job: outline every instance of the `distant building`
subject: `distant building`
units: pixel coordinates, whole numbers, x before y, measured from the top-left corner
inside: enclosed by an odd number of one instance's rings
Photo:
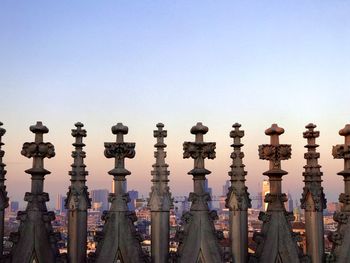
[[[108,210],[108,199],[109,191],[106,189],[97,189],[95,190],[91,190],[91,192],[92,204],[96,203],[101,203],[100,207],[100,211],[103,211]],[[96,208],[98,205],[96,204]]]
[[[66,197],[61,194],[57,194],[56,199],[55,210],[58,211],[60,212],[58,213],[66,213],[65,202]]]
[[[133,211],[134,209],[135,211],[136,205],[136,201],[139,197],[139,195],[138,191],[134,190],[130,190],[129,192],[128,190],[129,198],[130,198],[130,202],[128,204],[129,210]]]
[[[10,200],[9,205],[10,212],[17,212],[19,209],[19,202],[17,201],[11,201]]]
[[[268,203],[265,202],[265,198],[266,194],[270,193],[270,184],[268,180],[266,179],[264,179],[262,185],[262,192],[263,208],[265,212],[267,209]]]
[[[293,212],[295,219],[294,221],[297,222],[301,222],[302,220],[302,211],[299,205],[297,200],[295,200],[295,204],[296,204],[293,210]]]
[[[256,197],[257,204],[256,208],[258,209],[262,209],[263,205],[264,196],[263,198],[262,193],[263,192],[258,192],[257,199]]]
[[[174,209],[175,213],[178,218],[181,218],[184,212],[189,211],[190,207],[190,203],[187,196],[180,196],[182,197],[175,198],[174,205]]]
[[[286,210],[286,211],[293,212],[294,207],[293,203],[293,199],[290,193],[288,193],[287,196],[288,199],[287,202],[284,203]]]
[[[147,207],[147,201],[143,198],[136,198],[138,199],[134,199],[135,209],[142,209],[146,207]],[[129,205],[131,203],[130,201]]]
[[[225,209],[227,209],[226,206],[226,196],[223,196],[219,197],[219,210],[221,211]]]
[[[226,181],[222,188],[222,195],[225,196],[226,196],[228,192],[228,188],[229,188],[231,184],[230,185],[230,180],[226,180]]]

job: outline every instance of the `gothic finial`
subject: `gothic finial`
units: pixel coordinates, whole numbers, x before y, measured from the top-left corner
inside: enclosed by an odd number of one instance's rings
[[[321,184],[322,180],[321,179],[322,173],[320,170],[321,167],[318,163],[318,159],[321,155],[315,150],[318,146],[316,143],[316,138],[318,138],[320,134],[319,131],[314,130],[317,126],[312,123],[309,124],[304,127],[308,130],[303,133],[303,137],[308,140],[306,145],[307,151],[304,155],[304,157],[307,161],[307,163],[304,167],[305,171],[303,174],[305,178],[305,185],[304,190],[301,201],[301,207],[309,211],[323,211],[326,207],[326,201]],[[310,205],[307,205],[307,201],[306,199],[309,192],[312,196],[313,202],[312,208]]]
[[[78,121],[75,125],[76,129],[72,129],[71,135],[76,138],[76,140],[74,144],[73,142],[73,146],[78,147],[84,147],[85,145],[82,141],[83,137],[86,137],[87,135],[87,134],[85,129],[81,129],[84,127],[83,123],[79,122]]]
[[[39,121],[34,125],[30,126],[30,131],[35,134],[35,142],[24,142],[21,154],[28,158],[33,158],[33,164],[32,168],[25,171],[26,173],[31,174],[31,192],[26,192],[24,200],[28,202],[26,210],[18,212],[18,218],[21,222],[17,233],[12,234],[12,240],[14,243],[11,253],[11,262],[16,263],[23,262],[23,255],[28,255],[32,259],[38,262],[47,262],[49,263],[58,262],[63,259],[63,255],[60,255],[56,241],[60,240],[60,234],[53,232],[51,223],[55,218],[54,212],[47,211],[46,202],[49,201],[49,194],[44,192],[44,176],[51,173],[44,168],[44,158],[50,158],[55,156],[54,146],[48,142],[43,142],[43,134],[48,133],[49,129]]]
[[[345,125],[345,127],[339,131],[339,133],[340,135],[345,137],[345,144],[350,144],[350,124],[346,124],[348,125]]]
[[[124,135],[128,133],[128,127],[123,125],[122,123],[118,123],[112,127],[112,133],[116,135],[116,143],[104,143],[105,149],[104,153],[107,158],[115,158],[115,168],[110,171],[109,170],[109,174],[116,176],[121,176],[125,177],[127,175],[132,174],[127,170],[125,168],[125,158],[134,158],[135,154],[135,143],[124,143]]]
[[[164,138],[168,137],[167,136],[167,132],[168,131],[164,130],[163,131],[164,125],[165,124],[159,123],[155,126],[159,129],[155,130],[154,129],[153,135],[156,139],[157,137],[157,142],[154,146],[157,148],[161,147],[165,148],[166,146],[166,144],[164,142]]]
[[[208,132],[208,127],[204,126],[200,121],[196,125],[191,128],[191,133],[195,135],[195,142],[184,142],[183,147],[184,151],[183,158],[188,158],[192,157],[194,160],[194,169],[189,172],[189,174],[199,174],[203,175],[212,173],[209,170],[205,169],[204,162],[204,158],[213,159],[216,157],[215,149],[217,144],[213,142],[203,143],[203,135]]]
[[[87,134],[85,129],[81,129],[85,126],[80,121],[75,124],[76,129],[71,129],[71,135],[75,138],[75,142],[72,144],[75,148],[72,154],[74,160],[72,166],[71,164],[72,170],[68,172],[71,177],[71,182],[65,203],[65,207],[68,211],[68,254],[69,262],[75,263],[76,262],[86,262],[86,250],[87,228],[87,212],[88,208],[91,208],[91,200],[85,184],[88,173],[85,169],[84,159],[87,155],[83,150],[84,145],[83,139]]]
[[[350,256],[348,252],[350,247],[349,245],[350,235],[349,236],[350,230],[350,167],[350,124],[346,124],[344,128],[339,131],[339,135],[344,136],[344,144],[340,144],[333,146],[332,154],[335,159],[344,159],[344,169],[336,174],[343,176],[344,180],[344,192],[339,195],[339,201],[342,205],[340,211],[335,213],[333,217],[338,224],[337,230],[329,235],[329,239],[333,242],[333,248],[331,254],[331,259],[334,259],[334,262],[350,262]]]
[[[4,157],[4,152],[1,148],[4,144],[3,142],[2,144],[2,137],[6,132],[6,130],[5,129],[1,127],[3,124],[4,123],[0,122],[0,175],[2,178],[6,174],[6,170],[4,170],[5,165],[2,161],[3,155]]]
[[[75,148],[76,149],[72,152],[72,156],[74,159],[74,163],[70,166],[72,166],[72,171],[68,173],[72,176],[72,180],[81,180],[85,182],[85,176],[89,174],[88,173],[85,169],[86,165],[84,163],[84,158],[86,157],[86,153],[82,150],[85,145],[83,142],[83,138],[87,136],[86,130],[81,128],[85,127],[84,126],[82,122],[78,122],[74,124],[76,128],[71,130],[71,135],[75,138],[75,142],[72,144]]]
[[[112,133],[117,137],[116,142],[108,142],[104,143],[105,149],[104,153],[106,157],[115,159],[115,167],[107,173],[113,175],[113,193],[109,194],[110,210],[105,212],[102,218],[105,222],[102,232],[99,232],[99,238],[95,253],[93,253],[89,256],[92,262],[100,263],[109,262],[111,259],[115,261],[140,262],[147,262],[145,259],[145,254],[142,250],[140,243],[142,237],[136,229],[134,223],[137,219],[135,212],[130,211],[127,204],[130,200],[129,194],[127,193],[126,176],[132,173],[125,169],[125,158],[133,158],[135,155],[135,143],[124,142],[124,135],[128,133],[128,127],[118,122],[112,129]]]
[[[163,129],[164,125],[161,123],[156,124],[157,130],[153,130],[153,136],[157,139],[157,143],[153,146],[158,149],[154,152],[154,156],[156,159],[156,163],[152,165],[153,169],[151,172],[153,179],[152,178],[153,185],[151,190],[150,197],[148,205],[151,209],[151,211],[169,211],[172,206],[172,202],[171,195],[169,191],[168,182],[169,171],[167,170],[168,166],[165,162],[166,155],[164,139],[167,135],[167,131]]]
[[[209,129],[208,128],[208,127],[203,125],[202,122],[198,122],[196,125],[191,128],[190,132],[196,136],[195,139],[196,142],[203,142],[203,135],[207,133]]]
[[[122,123],[118,123],[111,128],[112,132],[112,133],[117,135],[117,143],[122,143],[124,140],[124,136],[122,136],[128,134],[128,127],[123,125]]]
[[[266,135],[270,136],[270,144],[264,144],[259,146],[259,155],[260,159],[269,160],[269,170],[262,174],[269,176],[270,192],[265,197],[264,201],[268,204],[266,212],[260,212],[259,218],[263,223],[260,233],[254,233],[253,240],[258,243],[255,254],[252,258],[258,262],[308,262],[306,257],[296,243],[298,237],[296,233],[293,233],[290,221],[294,221],[293,213],[286,211],[284,204],[287,200],[286,194],[282,192],[282,176],[288,173],[281,169],[281,161],[291,158],[291,145],[283,144],[279,144],[279,135],[284,134],[284,129],[275,124],[271,124],[273,125],[265,131]],[[283,254],[283,260],[281,257]]]
[[[163,130],[164,126],[161,122],[156,125],[157,129],[152,132],[157,141],[154,146],[156,150],[153,155],[156,159],[155,164],[152,165],[153,169],[151,172],[152,178],[152,184],[148,205],[151,211],[151,240],[151,251],[153,262],[168,262],[169,254],[169,212],[172,207],[173,209],[173,202],[168,184],[169,171],[167,170],[168,166],[165,161],[166,155],[164,139],[167,135],[167,131]]]
[[[245,185],[245,177],[247,173],[244,169],[245,165],[243,163],[244,153],[240,151],[243,145],[241,142],[241,138],[244,137],[244,131],[239,129],[241,125],[237,123],[231,126],[235,129],[230,132],[230,137],[233,138],[233,144],[231,145],[233,148],[233,152],[231,153],[231,157],[232,161],[231,170],[229,174],[231,178],[231,187],[229,188],[229,192],[227,196],[226,203],[227,207],[231,208],[234,210],[245,210],[249,207],[251,207],[251,201],[249,198],[249,194]],[[231,199],[232,192],[239,201],[234,203]],[[232,206],[233,202],[235,207]]]
[[[346,124],[344,128],[339,131],[339,135],[344,136],[344,144],[333,146],[333,150],[332,153],[334,158],[337,159],[344,159],[344,170],[338,173],[340,175],[344,175],[349,176],[350,174],[350,124]]]
[[[6,166],[3,162],[3,158],[5,153],[2,149],[3,144],[5,143],[2,143],[2,136],[6,133],[5,129],[1,127],[4,123],[0,122],[0,260],[1,260],[3,252],[3,248],[4,230],[4,218],[5,214],[4,212],[5,208],[7,208],[9,204],[9,198],[7,197],[7,193],[5,183],[5,176],[7,172],[5,169],[5,165]]]
[[[4,123],[0,122],[0,138],[1,137],[6,133],[6,130],[3,128],[1,126],[3,126],[3,124]]]
[[[51,158],[55,156],[55,152],[54,147],[51,143],[43,143],[43,134],[48,133],[49,129],[43,125],[41,121],[39,121],[34,125],[30,126],[30,130],[35,134],[35,142],[28,143],[28,142],[24,143],[22,149],[21,154],[28,158],[33,158],[33,167],[24,172],[31,174],[35,174],[45,176],[43,175],[51,173],[45,169],[43,162],[44,158]]]
[[[231,245],[231,251],[234,262],[246,262],[248,257],[248,242],[244,241],[248,239],[248,226],[247,211],[251,206],[251,200],[245,184],[245,177],[247,173],[244,169],[245,165],[243,163],[244,154],[241,150],[242,145],[241,140],[244,136],[244,131],[239,129],[242,126],[238,123],[231,125],[234,129],[230,132],[230,136],[233,140],[231,158],[232,160],[231,169],[228,173],[230,177],[231,185],[228,190],[226,201],[226,207],[229,208],[230,219],[229,230],[229,234]]]
[[[281,169],[281,160],[288,160],[291,156],[291,145],[279,144],[279,135],[284,134],[284,129],[280,127],[276,124],[272,124],[272,126],[265,131],[266,135],[270,136],[270,144],[259,145],[259,155],[260,159],[266,160],[270,160],[270,171],[275,170],[275,172],[282,172],[281,175],[286,174],[286,172]],[[267,172],[263,173],[266,174]]]
[[[194,190],[190,193],[189,198],[191,205],[190,212],[183,213],[182,220],[184,223],[182,229],[176,233],[179,238],[178,255],[178,263],[197,262],[209,262],[214,263],[223,262],[223,254],[218,241],[218,236],[214,226],[214,220],[217,218],[216,211],[209,211],[208,203],[211,199],[206,182],[205,175],[212,173],[205,168],[204,162],[205,158],[211,159],[215,159],[215,152],[216,142],[204,142],[203,137],[208,131],[208,127],[204,126],[200,121],[196,125],[191,128],[190,132],[195,135],[195,142],[184,142],[183,147],[184,152],[183,155],[184,158],[194,158],[194,168],[188,174],[193,175]]]
[[[241,124],[237,123],[236,123],[231,126],[235,129],[230,132],[230,137],[234,139],[234,145],[232,145],[234,148],[236,144],[237,145],[236,147],[241,147],[243,146],[240,141],[241,138],[244,137],[244,131],[239,129],[241,126]]]
[[[305,126],[307,130],[303,133],[303,137],[307,140],[307,145],[305,145],[307,152],[303,155],[306,160],[306,165],[304,166],[305,172],[303,173],[305,185],[303,189],[302,197],[300,200],[302,209],[305,209],[307,216],[305,217],[306,241],[306,246],[307,254],[311,256],[313,262],[324,262],[324,234],[323,215],[323,211],[326,207],[326,201],[322,185],[322,178],[321,180],[322,173],[320,170],[321,167],[318,163],[318,159],[320,155],[316,150],[317,146],[316,141],[320,134],[319,131],[315,131],[316,125],[312,123]]]

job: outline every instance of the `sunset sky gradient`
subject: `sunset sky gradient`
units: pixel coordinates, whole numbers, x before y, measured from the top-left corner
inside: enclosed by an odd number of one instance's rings
[[[157,122],[163,122],[168,131],[167,146],[171,191],[176,195],[187,195],[192,188],[192,177],[186,174],[193,166],[192,160],[182,160],[182,142],[195,140],[189,129],[199,120],[210,129],[204,140],[217,142],[217,159],[206,161],[206,167],[213,172],[208,177],[215,194],[221,194],[221,188],[227,179],[230,164],[231,140],[229,133],[234,122],[240,122],[247,135],[243,138],[248,190],[255,196],[269,163],[258,159],[257,146],[270,141],[263,131],[275,122],[287,131],[280,138],[281,143],[292,143],[292,160],[282,161],[282,167],[290,173],[283,178],[283,191],[290,191],[295,199],[301,199],[305,147],[306,142],[302,135],[306,124],[313,121],[322,134],[318,140],[326,197],[332,201],[336,200],[343,187],[342,177],[335,174],[343,169],[343,162],[330,156],[332,145],[343,143],[343,138],[337,133],[350,119],[349,95],[350,85],[350,2],[342,0],[295,1],[50,1],[5,0],[0,3],[0,118],[7,132],[3,139],[8,174],[6,183],[10,198],[22,201],[25,191],[30,191],[30,176],[23,172],[31,166],[32,161],[20,155],[23,142],[35,139],[28,127],[40,119],[51,131],[43,140],[52,142],[56,149],[56,157],[45,161],[46,168],[52,172],[45,180],[45,189],[54,201],[57,193],[66,193],[68,189],[73,137],[69,134],[76,121],[84,122],[88,136],[85,140],[87,156],[88,189],[110,188],[112,177],[106,173],[113,167],[113,161],[105,158],[103,143],[115,140],[110,127],[121,121],[130,128],[125,140],[136,143],[136,157],[126,162],[127,168],[133,173],[128,178],[128,189],[138,189],[145,197],[149,193],[154,147],[153,131]]]

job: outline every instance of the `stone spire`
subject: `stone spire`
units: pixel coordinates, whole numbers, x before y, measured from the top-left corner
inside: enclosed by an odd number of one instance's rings
[[[104,143],[105,149],[104,153],[107,158],[115,158],[115,168],[107,173],[114,176],[114,193],[110,194],[109,201],[111,204],[110,210],[104,214],[103,219],[105,223],[103,230],[97,236],[98,243],[96,253],[91,255],[91,261],[99,263],[113,262],[132,263],[148,262],[148,259],[142,250],[140,243],[142,239],[140,235],[135,228],[134,223],[137,219],[135,212],[129,211],[127,204],[130,200],[126,187],[126,176],[132,173],[125,168],[125,158],[133,158],[135,155],[135,143],[130,143],[124,142],[124,135],[128,133],[128,127],[121,123],[112,127],[112,133],[117,135],[116,142]]]
[[[3,254],[3,246],[4,230],[4,226],[5,208],[7,208],[9,204],[9,202],[8,204],[9,198],[7,197],[7,193],[5,183],[5,176],[7,172],[5,169],[5,165],[6,166],[3,162],[2,158],[3,158],[5,153],[1,148],[4,144],[3,142],[2,144],[2,136],[6,133],[5,129],[1,127],[4,123],[0,122],[0,262]]]
[[[332,252],[329,258],[329,262],[334,262],[341,263],[350,262],[350,124],[346,124],[344,128],[339,131],[340,135],[345,137],[345,143],[339,145],[333,146],[332,154],[335,159],[344,159],[344,170],[337,174],[343,176],[344,180],[344,193],[340,193],[339,200],[342,204],[341,211],[334,214],[334,219],[338,224],[338,229],[328,237],[333,243],[333,247]]]
[[[326,201],[322,186],[321,185],[322,181],[321,177],[323,172],[319,171],[321,167],[318,163],[318,159],[321,155],[316,150],[317,147],[316,140],[319,136],[319,131],[315,131],[316,125],[311,123],[304,127],[308,130],[303,133],[303,137],[307,139],[307,146],[306,144],[307,151],[304,156],[308,163],[304,166],[305,172],[303,173],[305,185],[301,200],[301,208],[305,209],[305,214],[306,244],[307,254],[310,256],[313,263],[320,263],[324,262],[324,234],[323,211],[326,207]]]
[[[228,192],[226,202],[226,207],[229,208],[229,232],[233,262],[238,263],[245,263],[248,259],[248,220],[247,211],[251,206],[251,200],[245,184],[245,177],[247,173],[244,169],[245,165],[243,163],[244,154],[241,150],[242,145],[241,139],[244,135],[244,131],[239,129],[242,126],[236,122],[232,127],[235,129],[230,132],[230,137],[233,138],[233,151],[231,154],[232,161],[231,170],[228,175],[231,177],[231,185]]]
[[[60,234],[53,232],[51,223],[55,218],[54,212],[47,212],[46,202],[50,200],[48,193],[43,192],[44,186],[44,176],[51,173],[44,168],[44,158],[50,158],[55,156],[54,146],[50,143],[43,142],[43,134],[48,133],[48,128],[41,123],[43,122],[37,122],[36,125],[30,126],[30,130],[35,134],[35,141],[30,143],[28,142],[24,143],[21,154],[28,158],[33,158],[33,164],[32,168],[24,171],[31,175],[31,192],[26,192],[24,200],[28,202],[26,210],[18,212],[17,220],[20,220],[20,225],[17,233],[11,233],[11,241],[14,243],[11,251],[11,263],[41,262],[52,263],[63,262],[56,243],[60,238]]]
[[[262,174],[269,176],[270,188],[270,193],[265,196],[265,201],[268,205],[266,213],[260,212],[259,218],[263,223],[262,228],[260,233],[255,233],[253,239],[257,244],[257,248],[254,255],[250,258],[250,262],[269,263],[274,262],[278,263],[303,262],[309,262],[308,257],[302,255],[302,250],[297,246],[298,237],[296,233],[292,232],[291,222],[294,218],[293,213],[286,211],[284,204],[287,200],[286,194],[282,193],[282,176],[288,173],[281,169],[281,160],[286,160],[291,158],[291,145],[283,144],[279,144],[279,135],[284,134],[284,129],[277,126],[277,124],[273,124],[270,128],[265,131],[266,135],[271,136],[270,144],[264,144],[259,146],[259,155],[260,159],[269,160],[269,170]]]
[[[169,191],[168,180],[169,171],[167,170],[168,164],[165,163],[166,153],[164,150],[166,146],[164,142],[164,138],[167,137],[167,131],[163,129],[164,125],[161,123],[157,123],[157,128],[154,132],[154,137],[157,138],[157,143],[153,146],[157,149],[154,153],[154,157],[156,158],[156,162],[153,166],[153,170],[151,173],[153,177],[152,181],[153,185],[151,189],[150,197],[148,205],[151,211],[151,239],[151,245],[152,263],[161,263],[168,262],[169,258],[169,214],[170,210],[173,206],[171,195]]]
[[[83,150],[84,145],[83,141],[83,137],[86,137],[86,130],[81,128],[85,125],[79,122],[75,124],[76,129],[72,129],[72,136],[75,137],[75,141],[73,145],[76,149],[71,153],[74,160],[73,164],[71,165],[72,169],[69,173],[71,177],[71,182],[65,205],[68,212],[68,257],[70,263],[82,263],[86,262],[87,240],[87,209],[91,207],[91,201],[85,184],[88,173],[85,169],[84,159],[87,155]]]
[[[215,150],[216,144],[213,142],[204,142],[203,137],[208,131],[208,127],[204,126],[200,122],[195,126],[191,128],[191,133],[195,135],[195,142],[184,142],[183,146],[184,150],[183,158],[194,158],[194,168],[188,174],[193,175],[194,187],[194,192],[190,192],[189,201],[192,201],[190,212],[185,213],[182,218],[184,224],[183,229],[177,233],[179,241],[178,254],[178,263],[212,263],[223,262],[223,254],[218,241],[218,234],[214,226],[214,221],[217,217],[216,211],[209,211],[208,206],[208,201],[210,201],[210,196],[205,187],[206,175],[212,173],[204,167],[204,158],[215,159]]]

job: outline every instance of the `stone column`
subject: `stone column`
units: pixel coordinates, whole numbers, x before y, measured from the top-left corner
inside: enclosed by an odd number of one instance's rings
[[[333,243],[333,247],[331,255],[329,257],[329,262],[345,263],[350,262],[350,124],[346,124],[344,128],[339,131],[340,135],[345,137],[345,141],[344,144],[333,146],[332,154],[335,159],[344,159],[344,170],[343,170],[337,174],[343,176],[344,180],[344,193],[340,193],[339,200],[342,204],[341,211],[334,214],[334,219],[338,224],[338,229],[328,237]]]
[[[190,212],[185,213],[182,218],[183,225],[183,229],[177,233],[179,242],[178,253],[178,263],[190,263],[205,262],[216,263],[223,262],[223,254],[218,239],[218,233],[215,229],[214,222],[217,218],[216,211],[209,211],[208,207],[208,203],[210,196],[205,187],[206,175],[212,173],[205,168],[204,162],[205,158],[211,159],[215,159],[215,142],[204,142],[203,137],[208,132],[208,128],[201,123],[197,123],[197,125],[191,128],[191,133],[195,135],[195,142],[184,142],[183,146],[184,150],[183,158],[194,158],[194,168],[188,174],[193,175],[194,191],[190,193],[189,200],[192,202]]]
[[[304,127],[308,130],[303,133],[303,137],[307,139],[307,146],[306,144],[307,151],[304,156],[308,163],[304,166],[305,172],[303,173],[305,185],[301,200],[301,206],[305,211],[305,216],[306,244],[307,254],[310,256],[313,263],[320,263],[324,262],[324,234],[323,211],[326,207],[326,200],[323,191],[321,175],[322,177],[322,173],[320,170],[321,167],[318,163],[318,159],[321,155],[316,150],[317,147],[316,140],[319,136],[319,131],[315,131],[316,125],[311,123]]]
[[[121,123],[112,127],[112,133],[116,135],[116,142],[108,142],[104,143],[105,149],[104,153],[106,157],[115,159],[115,168],[107,172],[114,177],[114,193],[110,194],[109,201],[111,204],[110,210],[103,215],[104,224],[103,231],[98,233],[96,239],[98,243],[95,253],[89,256],[89,262],[105,263],[114,260],[113,262],[132,263],[141,263],[149,262],[149,258],[145,254],[142,249],[141,244],[142,238],[136,229],[134,223],[137,219],[135,212],[129,210],[127,204],[130,200],[126,187],[126,176],[132,173],[125,168],[125,158],[133,158],[135,155],[135,143],[124,142],[124,135],[128,133],[128,127]]]
[[[87,209],[91,207],[91,201],[85,184],[88,173],[85,169],[84,159],[87,155],[83,150],[84,145],[83,141],[83,137],[86,137],[86,130],[81,128],[85,125],[79,122],[75,124],[76,129],[72,129],[72,136],[75,137],[75,141],[73,145],[76,149],[71,153],[74,160],[73,164],[71,165],[72,169],[69,173],[71,177],[71,182],[65,205],[68,212],[68,257],[70,263],[82,263],[86,262],[87,256]]]
[[[153,185],[151,191],[148,206],[151,211],[151,247],[152,263],[163,263],[168,262],[169,258],[169,211],[173,206],[173,202],[168,184],[169,180],[168,179],[169,171],[167,170],[168,164],[165,163],[166,153],[164,150],[166,146],[164,139],[167,135],[167,131],[163,129],[164,125],[158,122],[157,127],[158,129],[154,131],[154,137],[157,138],[157,143],[153,146],[157,149],[154,153],[157,162],[153,166],[153,170],[151,173],[153,177],[152,181]]]
[[[231,250],[233,262],[238,263],[246,263],[248,259],[248,222],[247,211],[251,206],[251,200],[245,184],[245,177],[247,173],[244,169],[245,165],[243,163],[244,154],[241,150],[242,145],[241,139],[244,135],[244,131],[239,129],[242,126],[236,122],[232,127],[235,129],[230,132],[230,137],[233,138],[233,151],[231,154],[232,161],[231,170],[229,173],[231,184],[227,196],[226,205],[229,209],[229,233],[231,245]]]
[[[54,212],[47,212],[46,202],[49,201],[49,194],[44,192],[44,176],[51,173],[44,168],[44,158],[50,158],[55,156],[54,146],[50,143],[43,142],[43,135],[50,130],[40,122],[37,122],[36,125],[30,126],[30,130],[35,134],[35,141],[30,143],[24,143],[21,154],[28,158],[33,158],[33,164],[32,168],[24,171],[31,175],[31,192],[27,192],[24,199],[28,204],[25,211],[19,211],[17,218],[21,222],[17,232],[11,233],[10,240],[14,243],[11,252],[11,263],[36,262],[54,263],[63,262],[64,257],[60,255],[57,242],[60,238],[60,233],[54,233],[52,227],[51,223],[55,218]]]
[[[7,208],[9,204],[9,198],[7,197],[7,193],[5,183],[5,176],[7,172],[5,169],[5,165],[6,166],[3,162],[2,158],[3,158],[5,153],[1,148],[4,144],[3,142],[2,144],[2,136],[6,133],[5,129],[1,127],[3,124],[1,121],[0,123],[0,262],[3,255],[3,248],[4,230],[4,226],[5,208]]]
[[[277,124],[273,124],[270,128],[265,131],[266,135],[270,136],[270,144],[264,144],[259,146],[259,155],[260,159],[269,160],[269,170],[263,173],[265,175],[269,177],[270,189],[270,193],[265,196],[265,201],[268,203],[267,212],[260,212],[259,218],[263,223],[262,228],[260,233],[254,233],[253,239],[258,244],[254,256],[251,257],[250,262],[268,263],[275,262],[296,262],[309,262],[309,258],[302,254],[302,250],[298,247],[297,242],[300,238],[296,233],[292,232],[291,222],[294,218],[293,213],[286,211],[284,204],[287,200],[286,194],[282,192],[282,177],[288,173],[281,169],[281,161],[290,159],[291,155],[291,145],[279,143],[279,136],[284,133],[284,129],[277,126]]]

